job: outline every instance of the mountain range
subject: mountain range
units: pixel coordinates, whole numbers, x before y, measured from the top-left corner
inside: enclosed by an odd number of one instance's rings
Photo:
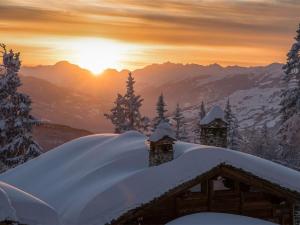
[[[136,81],[136,93],[142,95],[144,100],[142,110],[145,115],[151,117],[155,116],[155,106],[158,95],[163,92],[166,100],[169,116],[173,112],[177,103],[184,107],[184,112],[190,131],[196,119],[200,103],[204,101],[208,110],[214,103],[223,106],[229,97],[234,112],[238,118],[241,128],[256,126],[262,126],[265,122],[270,127],[276,126],[279,119],[279,109],[282,69],[282,64],[274,63],[266,66],[250,67],[231,66],[225,67],[215,64],[206,66],[194,64],[177,64],[168,62],[161,64],[154,64],[132,71],[134,77]],[[102,115],[110,110],[117,93],[124,93],[128,70],[119,71],[112,69],[107,69],[99,76],[95,76],[87,70],[63,60],[54,65],[27,67],[22,67],[20,72],[23,85],[20,90],[30,95],[33,101],[33,114],[40,119],[53,123],[62,124],[95,132],[112,132],[112,125]]]

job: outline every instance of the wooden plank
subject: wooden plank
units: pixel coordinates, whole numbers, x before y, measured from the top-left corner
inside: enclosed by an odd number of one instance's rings
[[[243,215],[244,201],[245,200],[244,197],[244,193],[242,192],[240,192],[240,199],[239,212],[242,216]]]
[[[213,190],[213,180],[209,179],[211,180],[208,180],[208,199],[207,204],[208,204],[207,208],[208,206],[208,211],[211,211],[212,204],[214,191]]]
[[[201,192],[207,195],[208,193],[208,182],[209,181],[205,180],[201,182]]]

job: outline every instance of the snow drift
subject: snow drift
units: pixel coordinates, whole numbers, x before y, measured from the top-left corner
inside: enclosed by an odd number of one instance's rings
[[[60,223],[58,216],[55,211],[48,205],[44,202],[31,195],[20,190],[10,185],[0,181],[0,221],[7,220],[13,221],[17,221],[24,224],[37,225],[55,225],[53,224],[59,225]]]
[[[276,225],[276,224],[266,221],[249,217],[236,215],[220,213],[199,213],[190,215],[182,217],[181,217],[166,224],[167,225]]]
[[[300,173],[296,171],[257,157],[235,151],[213,147],[203,146],[181,142],[175,142],[175,160],[155,167],[148,167],[148,154],[147,137],[137,132],[128,132],[120,135],[93,135],[77,139],[67,143],[1,175],[0,180],[12,185],[42,200],[55,209],[65,225],[97,225],[107,223],[128,211],[150,201],[182,183],[210,170],[222,163],[242,169],[262,178],[294,191],[300,192],[300,183],[295,181],[300,179]]]

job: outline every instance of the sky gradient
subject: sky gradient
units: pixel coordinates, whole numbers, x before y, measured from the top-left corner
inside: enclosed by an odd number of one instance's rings
[[[275,62],[284,62],[300,20],[300,1],[296,0],[156,0],[149,1],[129,0],[84,1],[80,0],[74,0],[70,1],[58,0],[39,1],[35,0],[1,0],[0,5],[0,16],[1,42],[21,52],[23,65],[52,64],[61,60],[66,60],[91,70],[96,73],[107,67],[135,69],[151,63],[161,63],[167,61],[182,63],[191,63],[204,64],[218,63],[222,65],[240,65],[244,66],[263,65]]]

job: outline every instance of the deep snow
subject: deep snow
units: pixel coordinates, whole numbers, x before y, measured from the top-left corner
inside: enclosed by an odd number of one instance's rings
[[[223,110],[218,106],[214,106],[200,122],[200,124],[205,125],[211,123],[213,120],[218,119],[225,120],[225,115]]]
[[[33,196],[29,194],[10,185],[0,181],[0,221],[7,220],[13,221],[17,221],[25,224],[36,225],[59,225],[60,223],[59,218],[57,214],[54,209],[52,209],[49,205]]]
[[[154,132],[153,132],[149,138],[149,141],[151,141],[155,142],[165,137],[168,137],[173,139],[176,140],[175,134],[171,126],[168,122],[164,121],[161,121],[158,125]]]
[[[274,225],[276,224],[267,221],[253,218],[249,217],[236,215],[220,213],[196,213],[198,214],[194,214],[178,218],[166,224],[167,225]]]
[[[244,170],[289,189],[300,192],[300,183],[295,181],[300,179],[300,173],[291,169],[257,157],[235,151],[181,142],[175,142],[175,160],[155,167],[148,167],[148,154],[147,137],[137,132],[128,132],[121,135],[94,135],[81,138],[69,142],[1,175],[0,179],[42,200],[53,207],[66,225],[100,225],[111,221],[129,210],[137,207],[144,203],[148,202],[180,184],[208,171],[218,165],[224,163]]]

